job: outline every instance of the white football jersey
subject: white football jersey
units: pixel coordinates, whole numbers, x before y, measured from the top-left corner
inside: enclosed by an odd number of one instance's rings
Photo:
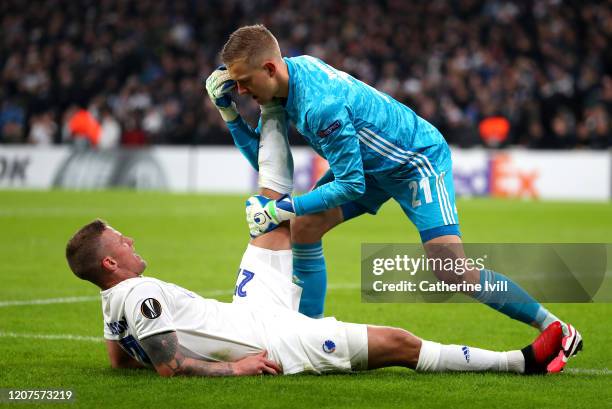
[[[267,348],[264,328],[261,328],[255,309],[243,305],[224,303],[202,297],[179,286],[149,277],[139,277],[126,280],[111,288],[101,292],[104,323],[104,335],[106,339],[118,341],[124,350],[141,362],[150,364],[148,357],[138,342],[140,339],[163,332],[176,331],[179,342],[186,356],[213,361],[232,361]]]

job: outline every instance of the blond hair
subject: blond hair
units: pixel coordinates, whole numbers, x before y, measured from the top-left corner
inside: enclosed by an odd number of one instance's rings
[[[224,64],[228,66],[239,61],[245,61],[251,65],[256,65],[265,58],[273,58],[278,59],[282,58],[279,45],[273,34],[262,24],[241,27],[232,33],[221,51],[221,58]]]

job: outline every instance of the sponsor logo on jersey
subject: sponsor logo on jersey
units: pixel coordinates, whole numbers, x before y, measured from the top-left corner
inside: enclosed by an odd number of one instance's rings
[[[331,340],[327,340],[323,343],[322,347],[323,351],[327,353],[333,353],[336,349],[336,344]]]
[[[155,319],[160,316],[162,312],[162,308],[160,302],[153,298],[148,298],[142,302],[141,307],[141,311],[142,315],[149,319]]]
[[[470,361],[470,352],[469,347],[465,346],[463,346],[462,349],[464,357],[467,363],[471,362]]]
[[[119,335],[123,333],[128,330],[128,325],[124,317],[121,320],[109,323],[106,323],[107,328],[109,329],[111,333],[115,335]]]
[[[318,132],[317,135],[322,138],[326,137],[330,135],[335,131],[341,127],[341,124],[339,120],[335,120],[330,126],[325,129]]]

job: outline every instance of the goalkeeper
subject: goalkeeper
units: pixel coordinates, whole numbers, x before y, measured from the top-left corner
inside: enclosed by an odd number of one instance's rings
[[[271,230],[284,221],[291,221],[291,236],[294,274],[303,290],[299,311],[311,317],[322,317],[327,279],[321,239],[324,234],[337,225],[365,213],[375,214],[387,200],[394,198],[418,230],[428,258],[465,258],[455,203],[450,150],[439,131],[404,105],[345,73],[309,56],[282,58],[277,40],[263,25],[241,27],[233,33],[223,48],[222,59],[228,68],[215,71],[207,80],[207,91],[225,119],[237,146],[256,169],[259,155],[271,173],[261,172],[261,179],[269,181],[273,190],[289,194],[290,175],[281,171],[291,163],[282,153],[285,140],[270,148],[263,142],[265,149],[260,148],[260,135],[266,134],[268,116],[277,117],[272,126],[285,133],[290,120],[313,149],[330,163],[330,168],[310,193],[296,197],[284,196],[278,200],[269,201],[264,197],[255,197],[248,200],[251,235],[255,236]],[[531,325],[542,331],[558,318],[509,278],[491,270],[473,268],[461,276],[451,272],[435,271],[436,277],[448,283],[463,280],[472,284],[481,284],[482,291],[468,294],[510,317]],[[229,95],[233,86],[242,94],[250,94],[262,107],[262,118],[257,129],[250,128],[239,115]],[[559,358],[562,366],[581,346],[580,334],[569,334],[568,325],[563,323],[564,332],[574,339]],[[505,292],[490,290],[497,287],[508,288]]]

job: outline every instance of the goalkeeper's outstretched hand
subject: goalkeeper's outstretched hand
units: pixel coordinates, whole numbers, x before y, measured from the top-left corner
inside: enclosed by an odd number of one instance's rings
[[[246,217],[250,232],[251,237],[257,237],[263,234],[271,231],[277,228],[280,223],[290,220],[295,217],[295,213],[292,200],[289,195],[285,195],[277,200],[273,200],[261,195],[255,195],[246,200]]]
[[[224,121],[229,122],[235,120],[239,115],[234,102],[231,98],[230,93],[236,87],[236,82],[232,80],[225,65],[221,65],[207,78],[205,84],[206,90],[210,99],[219,111]]]

